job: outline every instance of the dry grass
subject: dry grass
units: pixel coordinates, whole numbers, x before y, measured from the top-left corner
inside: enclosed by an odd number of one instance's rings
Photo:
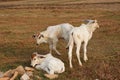
[[[71,4],[69,1],[65,0],[66,4],[66,5],[62,3],[58,5],[57,6],[55,2],[47,1],[50,3],[47,3],[41,0],[39,1],[42,1],[44,5],[40,4],[34,5],[28,5],[24,2],[26,1],[31,2],[28,0],[22,0],[24,1],[19,1],[21,2],[19,6],[18,5],[17,7],[16,1],[10,2],[4,2],[0,4],[0,38],[0,69],[1,71],[5,71],[9,69],[14,68],[19,65],[28,66],[30,66],[30,58],[29,58],[32,53],[32,52],[37,51],[42,54],[46,53],[50,50],[48,50],[48,45],[46,44],[41,44],[43,45],[37,47],[34,40],[32,39],[32,35],[46,29],[49,26],[67,22],[72,24],[75,26],[79,26],[82,22],[82,20],[87,19],[96,19],[99,21],[100,27],[99,29],[95,31],[93,37],[90,41],[88,47],[88,56],[89,60],[86,64],[83,60],[83,53],[81,49],[81,58],[83,63],[83,67],[80,67],[77,60],[75,54],[75,50],[73,53],[73,60],[74,68],[72,69],[69,68],[67,53],[67,51],[65,48],[66,43],[62,40],[60,41],[58,45],[58,49],[62,54],[63,55],[59,56],[55,53],[52,54],[64,61],[66,67],[66,71],[62,74],[60,74],[59,78],[55,80],[93,80],[97,79],[104,80],[120,80],[120,68],[119,70],[120,64],[120,27],[119,29],[120,21],[120,9],[119,7],[120,5],[117,0],[117,3],[110,3],[102,4],[104,3],[96,4],[77,4],[81,2],[77,0],[76,0]],[[41,76],[43,80],[47,80],[43,75],[41,71],[35,72]],[[12,2],[16,4],[11,7],[10,7],[6,4],[12,4]],[[35,0],[35,4],[37,1],[39,0]],[[5,5],[6,6],[8,7],[4,7],[4,3]],[[50,5],[53,4],[54,2],[54,5]]]

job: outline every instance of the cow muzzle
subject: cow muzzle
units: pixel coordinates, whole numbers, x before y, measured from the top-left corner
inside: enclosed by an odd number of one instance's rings
[[[36,68],[37,65],[41,65],[40,64],[36,64],[32,67]]]

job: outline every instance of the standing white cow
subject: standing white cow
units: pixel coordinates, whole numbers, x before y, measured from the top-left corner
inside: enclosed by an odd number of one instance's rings
[[[65,71],[65,67],[64,64],[60,59],[56,58],[49,53],[50,54],[43,55],[39,54],[36,52],[34,52],[31,56],[31,65],[37,69],[41,70],[39,69],[41,69],[47,72],[48,74],[61,73]]]
[[[80,58],[80,50],[81,44],[83,41],[84,51],[84,61],[86,62],[88,60],[87,56],[86,52],[87,54],[87,46],[88,42],[91,38],[93,33],[96,29],[97,28],[99,28],[99,26],[97,22],[97,20],[87,20],[87,24],[83,24],[79,27],[75,27],[75,28],[71,30],[70,34],[70,38],[68,44],[66,48],[69,48],[69,50],[68,54],[70,67],[71,69],[73,67],[72,64],[71,60],[72,62],[72,51],[74,44],[75,43],[77,50],[76,48],[76,53],[79,63],[79,65],[83,66],[82,65]]]
[[[52,50],[56,51],[56,53],[60,55],[60,52],[56,49],[56,45],[60,37],[61,38],[62,38],[66,40],[67,42],[69,39],[69,33],[73,28],[74,27],[70,24],[68,23],[65,23],[61,24],[53,26],[50,26],[47,28],[48,29],[39,33],[41,34],[35,35],[32,36],[36,39],[37,43],[37,45],[38,45],[42,43],[49,43],[50,52],[48,53],[52,53]]]

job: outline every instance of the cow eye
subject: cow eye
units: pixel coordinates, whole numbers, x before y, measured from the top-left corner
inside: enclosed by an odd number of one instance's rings
[[[44,58],[46,57],[40,56],[40,58]]]
[[[41,37],[44,37],[42,34]]]
[[[41,37],[40,35],[39,40]]]
[[[43,56],[39,56],[40,59],[46,58]]]

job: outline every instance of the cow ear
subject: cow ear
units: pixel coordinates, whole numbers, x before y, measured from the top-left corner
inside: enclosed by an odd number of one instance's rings
[[[36,34],[33,34],[32,38],[35,38],[36,36]]]
[[[31,56],[32,59],[39,54],[36,52],[34,52]]]
[[[95,23],[95,19],[94,21],[93,19],[91,23]]]
[[[85,20],[83,21],[85,24],[89,23],[89,20]]]
[[[44,35],[42,33],[41,36],[42,37],[44,38]]]
[[[97,20],[93,20],[92,24],[93,23],[97,23]]]
[[[42,34],[40,34],[39,39],[42,37],[44,38],[44,35]]]
[[[37,54],[32,53],[34,54],[31,55],[31,59],[33,59]]]

